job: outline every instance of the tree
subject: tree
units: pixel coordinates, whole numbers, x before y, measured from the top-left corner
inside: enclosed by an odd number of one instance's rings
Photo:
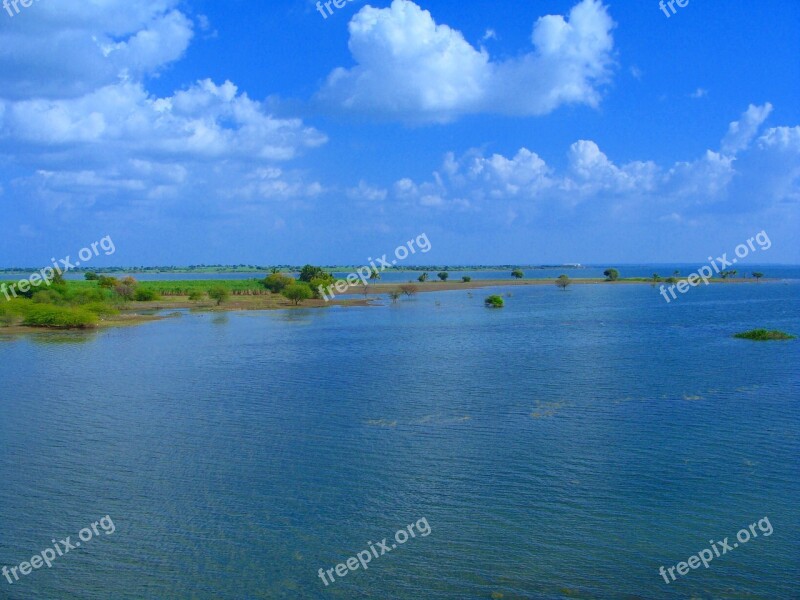
[[[287,287],[282,291],[282,295],[296,305],[299,305],[302,301],[310,299],[313,297],[313,293],[309,285],[302,283],[293,283]]]
[[[655,273],[652,275],[652,279],[653,283],[659,282],[661,281],[661,277],[657,274],[659,273]]]
[[[604,271],[604,276],[606,277],[607,281],[617,281],[619,277],[619,272],[618,270],[613,268],[609,268]]]
[[[466,283],[471,282],[472,278],[469,276],[463,276],[462,278],[462,282]]]
[[[429,276],[427,272],[425,272],[418,277],[418,281],[422,283],[426,282],[428,280]]]
[[[513,270],[512,269],[511,276],[517,279],[521,279],[524,277],[524,273],[521,269],[517,268]]]
[[[761,272],[753,272],[752,275],[757,281],[757,282],[765,275]]]
[[[138,282],[132,277],[128,276],[115,284],[113,289],[122,299],[130,301],[135,299]]]
[[[98,276],[96,273],[92,272],[86,272],[84,276],[86,281],[93,281],[98,280]]]
[[[392,301],[392,303],[397,303],[401,295],[401,291],[399,290],[394,290],[390,292],[389,292],[388,296]]]
[[[371,281],[381,280],[381,275],[377,268],[373,268],[370,274],[369,279]]]
[[[567,287],[572,283],[571,279],[565,274],[561,274],[558,278],[555,283],[560,288],[564,291],[566,291]]]
[[[400,288],[401,292],[407,296],[407,297],[411,297],[418,292],[418,287],[412,284],[407,285],[402,285]]]
[[[504,307],[504,300],[502,296],[496,295],[491,295],[485,299],[485,306],[489,308],[500,308]]]
[[[225,301],[229,298],[230,294],[229,290],[222,286],[215,286],[208,290],[208,295],[211,299],[216,301],[218,307]]]
[[[203,299],[205,295],[204,293],[198,290],[193,290],[189,293],[188,298],[189,300],[195,302],[195,301],[199,301]]]
[[[678,277],[680,276],[680,270],[676,269],[673,273],[673,276],[677,278]]]
[[[445,282],[449,277],[449,273],[445,271],[444,271],[437,273],[438,278],[443,282]]]
[[[104,288],[110,289],[115,287],[119,282],[115,277],[110,277],[101,275],[98,279],[98,283],[99,287]]]
[[[262,284],[267,289],[273,293],[280,293],[288,286],[296,281],[292,278],[278,273],[274,273],[265,278]]]
[[[301,270],[299,277],[299,281],[309,283],[313,280],[321,278],[325,278],[330,275],[324,271],[321,267],[316,267],[307,263]]]

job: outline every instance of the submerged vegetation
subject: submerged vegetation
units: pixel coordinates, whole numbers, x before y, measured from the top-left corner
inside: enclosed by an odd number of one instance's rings
[[[796,339],[796,336],[776,330],[771,330],[763,329],[756,329],[745,332],[735,334],[733,337],[741,339],[745,339],[757,341],[762,341],[785,340]]]
[[[491,295],[485,299],[485,306],[489,308],[504,308],[504,300],[502,296],[498,295]]]

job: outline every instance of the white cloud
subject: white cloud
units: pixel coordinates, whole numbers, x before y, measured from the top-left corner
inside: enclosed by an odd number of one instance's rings
[[[772,111],[773,107],[769,102],[761,106],[750,105],[747,111],[743,114],[741,119],[730,124],[727,135],[723,140],[721,149],[724,154],[731,155],[735,155],[739,152],[747,147],[756,135],[758,130]]]
[[[488,157],[474,150],[458,159],[452,152],[445,155],[443,164],[430,181],[419,183],[406,178],[395,183],[394,196],[398,201],[442,209],[451,208],[497,211],[498,205],[533,209],[546,207],[555,211],[573,209],[581,204],[604,205],[617,212],[655,211],[658,218],[676,221],[683,219],[683,213],[710,213],[722,202],[733,212],[757,210],[766,205],[800,201],[800,127],[779,127],[768,130],[756,139],[759,128],[772,108],[769,104],[762,107],[750,107],[738,122],[733,122],[722,144],[727,150],[742,153],[741,157],[710,150],[696,160],[677,162],[665,168],[651,161],[632,161],[618,166],[592,140],[580,140],[571,145],[567,153],[567,167],[560,171],[552,168],[536,153],[522,147],[511,159],[497,153]]]
[[[698,88],[693,92],[689,95],[689,96],[694,99],[700,99],[708,96],[708,90],[703,88]]]
[[[359,182],[358,186],[347,190],[347,195],[350,199],[357,200],[363,200],[369,202],[379,202],[385,200],[388,194],[387,190],[382,188],[372,187],[363,180]]]
[[[38,97],[57,98],[83,95],[99,87],[126,78],[138,79],[158,72],[161,67],[181,58],[193,36],[193,25],[189,18],[176,8],[179,0],[105,0],[101,2],[41,2],[26,10],[25,14],[0,27],[0,97],[11,99]]]
[[[514,115],[544,115],[566,104],[598,105],[600,98],[599,86],[608,80],[612,61],[614,24],[601,0],[582,0],[572,8],[567,19],[559,15],[544,16],[534,24],[532,36],[533,50],[517,58],[494,62],[486,50],[473,47],[459,31],[435,22],[431,14],[409,0],[394,0],[389,8],[379,10],[367,5],[351,20],[349,48],[358,66],[349,69],[339,68],[331,72],[318,100],[339,108],[414,121],[448,122],[466,114],[495,113]]]

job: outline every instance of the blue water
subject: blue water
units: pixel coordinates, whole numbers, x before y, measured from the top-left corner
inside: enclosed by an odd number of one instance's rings
[[[765,284],[698,287],[668,305],[649,285],[509,288],[504,310],[483,308],[484,291],[423,294],[391,306],[194,315],[88,335],[46,334],[0,341],[0,565],[13,566],[108,514],[117,527],[11,585],[0,578],[0,598],[25,599],[491,598],[497,592],[505,599],[596,598],[798,598],[800,567],[800,342],[759,343],[733,339],[730,334],[760,325],[800,333],[800,284]],[[432,529],[325,588],[318,574],[423,517]],[[774,529],[667,585],[658,568],[672,566],[766,516]]]

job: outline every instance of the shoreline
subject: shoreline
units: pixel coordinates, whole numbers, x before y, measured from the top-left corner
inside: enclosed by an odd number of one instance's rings
[[[276,294],[254,296],[243,295],[232,296],[223,304],[219,306],[211,302],[192,302],[186,297],[175,296],[176,300],[159,300],[151,302],[132,302],[122,310],[120,315],[104,319],[97,326],[88,328],[52,328],[17,325],[8,327],[0,327],[0,340],[31,334],[84,334],[97,332],[116,327],[134,326],[175,317],[171,315],[142,314],[175,310],[188,310],[192,312],[213,313],[330,308],[335,307],[374,307],[376,299],[404,286],[414,286],[415,293],[427,293],[462,290],[466,291],[502,287],[533,286],[556,286],[552,279],[488,280],[458,281],[442,281],[382,283],[368,284],[368,294],[364,295],[364,285],[359,284],[351,287],[345,292],[328,301],[321,299],[306,300],[299,306]],[[629,280],[609,281],[603,278],[571,279],[571,285],[649,285],[653,287],[672,284],[642,280]],[[742,278],[727,280],[710,280],[714,285],[729,284],[780,284],[780,279],[764,279],[760,281]]]

